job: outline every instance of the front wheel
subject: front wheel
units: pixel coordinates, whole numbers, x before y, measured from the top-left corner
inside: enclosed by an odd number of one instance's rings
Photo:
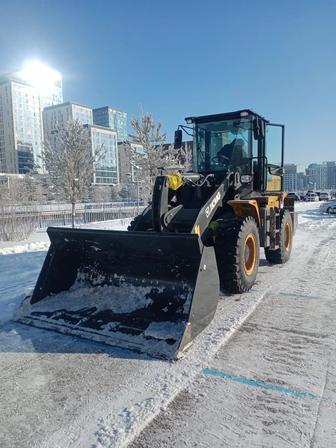
[[[265,248],[265,256],[267,260],[272,264],[284,264],[289,260],[292,248],[293,234],[293,225],[291,216],[288,210],[286,210],[281,214],[280,230],[279,228],[280,235],[279,248],[275,250],[272,250],[268,248]]]
[[[128,231],[147,231],[152,229],[151,222],[151,208],[149,205],[141,214],[134,217],[127,228]]]
[[[220,230],[215,242],[215,250],[221,289],[223,292],[238,293],[242,293],[251,289],[256,279],[259,263],[260,244],[258,228],[254,218],[249,217],[236,217],[227,219],[220,223]]]

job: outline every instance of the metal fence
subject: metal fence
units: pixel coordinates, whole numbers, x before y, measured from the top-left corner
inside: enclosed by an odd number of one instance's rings
[[[4,205],[1,209],[11,211],[14,209],[18,212],[44,212],[67,211],[71,211],[71,203],[49,203],[47,204],[18,205]],[[95,209],[100,209],[104,210],[127,207],[142,207],[145,205],[143,200],[130,200],[126,201],[101,202],[85,203],[80,203],[76,204],[76,210],[81,211]]]
[[[131,217],[141,212],[144,207],[142,206],[118,206],[110,207],[102,206],[104,207],[95,206],[97,207],[81,208],[76,209],[75,220],[76,224],[85,224],[94,222],[98,222]],[[71,225],[72,216],[71,214],[71,210],[68,209],[64,210],[57,210],[40,212],[39,214],[38,227],[43,229],[49,226],[64,226]]]
[[[1,207],[0,214],[0,240],[15,240],[27,238],[31,232],[37,229],[45,229],[49,226],[70,226],[72,221],[71,204],[46,204],[48,205],[12,206]],[[77,225],[132,217],[140,213],[144,208],[143,202],[138,203],[134,202],[91,203],[85,204],[78,204],[76,207],[75,221]]]

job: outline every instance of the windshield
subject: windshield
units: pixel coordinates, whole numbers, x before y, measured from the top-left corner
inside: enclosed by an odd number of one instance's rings
[[[251,164],[252,151],[251,147],[252,143],[251,119],[249,117],[239,119],[213,122],[196,124],[195,132],[197,165],[198,171],[220,171],[239,168],[241,172],[249,172],[250,162]]]

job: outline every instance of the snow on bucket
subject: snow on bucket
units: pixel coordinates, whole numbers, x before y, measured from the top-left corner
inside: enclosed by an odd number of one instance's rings
[[[217,306],[219,283],[213,248],[203,246],[197,235],[148,232],[133,232],[79,229],[48,228],[51,244],[32,296],[26,298],[18,312],[17,320],[39,327],[51,329],[166,358],[176,358],[206,326],[211,321]]]

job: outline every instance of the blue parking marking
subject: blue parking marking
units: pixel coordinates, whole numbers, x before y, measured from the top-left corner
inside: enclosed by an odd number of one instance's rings
[[[316,399],[321,397],[313,393],[309,392],[290,387],[283,386],[263,381],[256,380],[243,376],[237,376],[219,371],[214,369],[205,368],[201,371],[206,375],[209,375],[228,380],[236,382],[261,389],[268,390],[291,396],[297,398],[301,398]]]
[[[308,296],[296,293],[279,293],[279,295],[290,298],[296,299],[302,299],[307,300],[305,299],[317,300],[321,300],[321,297],[317,296]]]

